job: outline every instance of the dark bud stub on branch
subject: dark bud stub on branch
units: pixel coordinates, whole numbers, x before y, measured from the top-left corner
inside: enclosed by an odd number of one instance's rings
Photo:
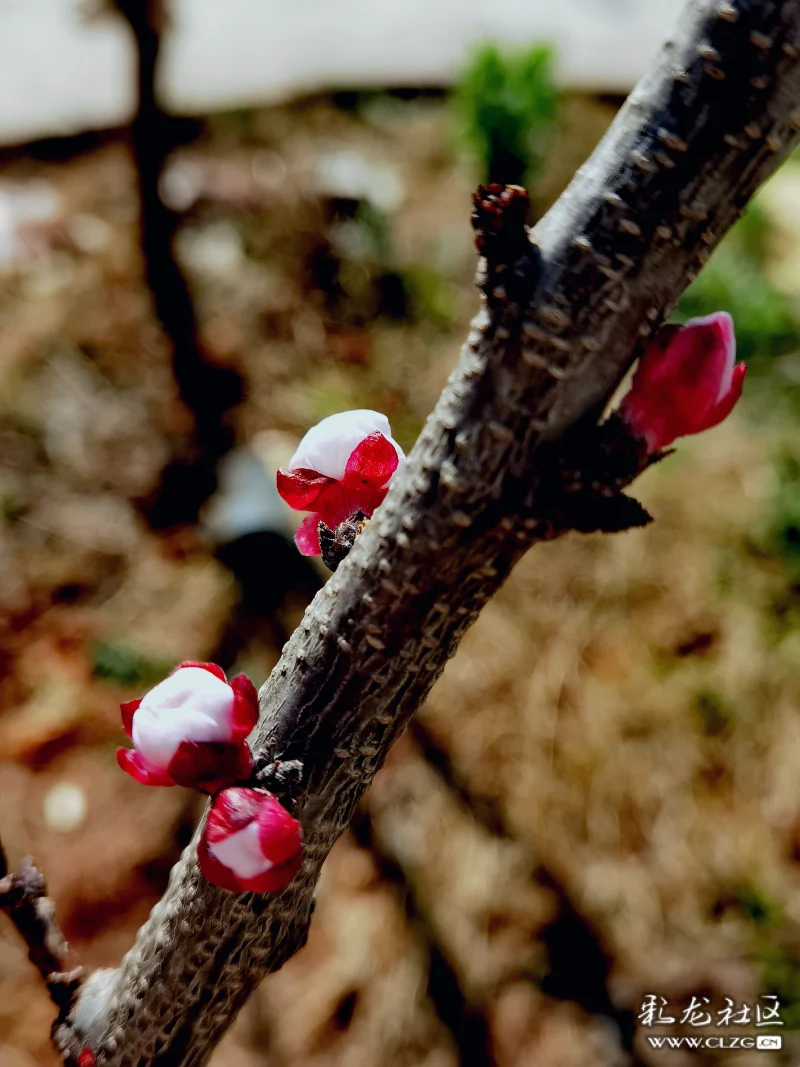
[[[256,762],[254,769],[253,780],[254,784],[260,788],[266,789],[283,801],[286,806],[291,809],[292,802],[300,791],[303,783],[303,763],[299,760],[283,760],[263,759]]]
[[[530,250],[527,223],[530,205],[528,191],[519,186],[491,184],[487,186],[479,186],[473,197],[472,225],[475,232],[475,243],[478,252],[486,258],[490,266],[512,264]]]
[[[321,521],[318,528],[322,560],[331,571],[336,571],[341,562],[346,558],[353,546],[357,537],[363,530],[368,520],[366,514],[360,509],[332,529]]]
[[[570,530],[586,533],[602,532],[613,533],[649,524],[651,517],[638,501],[624,493],[623,489],[647,468],[662,458],[667,453],[649,454],[646,442],[632,434],[624,420],[614,412],[603,424],[581,427],[553,448],[543,465],[546,475],[538,481],[535,490],[538,511],[545,516],[536,534],[538,539],[550,540]]]

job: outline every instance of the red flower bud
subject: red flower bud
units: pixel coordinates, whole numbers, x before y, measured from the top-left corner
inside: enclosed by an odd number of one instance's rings
[[[293,509],[313,512],[300,526],[294,539],[303,555],[320,555],[318,527],[321,521],[332,529],[360,510],[369,518],[383,500],[393,477],[402,467],[405,455],[392,438],[389,423],[384,415],[370,410],[359,410],[336,414],[324,419],[305,434],[287,469],[278,470],[277,491]]]
[[[657,452],[671,444],[678,437],[697,433],[715,426],[729,414],[741,395],[746,368],[744,363],[736,364],[736,348],[732,318],[725,312],[718,312],[707,317],[691,320],[681,327],[665,326],[646,347],[638,363],[630,391],[622,400],[619,413],[635,435],[646,440],[650,452]]]
[[[290,883],[300,868],[302,860],[302,827],[270,792],[246,787],[226,788],[214,797],[198,849],[198,861],[201,872],[210,883],[233,892],[265,892],[281,890]]]
[[[77,1067],[95,1067],[96,1057],[94,1051],[87,1047],[82,1050],[78,1056],[76,1061]]]
[[[228,682],[221,668],[213,664],[186,662],[144,697],[121,705],[123,726],[135,745],[133,750],[119,749],[117,756],[120,766],[141,784],[192,787],[211,793],[234,781],[249,777],[252,767],[252,757],[245,740],[258,719],[258,700],[255,688],[245,675],[239,675]]]

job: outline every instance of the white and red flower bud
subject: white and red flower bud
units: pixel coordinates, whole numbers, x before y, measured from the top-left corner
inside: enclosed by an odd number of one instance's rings
[[[392,437],[388,419],[380,413],[366,409],[345,412],[330,416],[308,431],[301,441],[287,468],[278,471],[277,482],[278,492],[293,509],[313,512],[302,523],[294,538],[303,555],[320,555],[318,528],[321,521],[332,529],[360,510],[369,518],[383,500],[394,477],[402,470],[405,460],[402,450]]]
[[[271,792],[246,787],[232,787],[223,790],[214,797],[198,848],[198,861],[201,872],[210,883],[233,892],[266,892],[282,890],[291,882],[301,866],[303,838],[301,824],[292,817]]]
[[[121,768],[142,784],[167,786],[178,785],[192,787],[211,793],[238,780],[247,779],[252,771],[252,757],[245,739],[256,724],[258,716],[258,700],[255,688],[245,675],[238,675],[228,682],[222,669],[215,664],[186,662],[142,698],[121,705],[123,725],[134,746],[133,750],[119,748],[117,756]]]
[[[644,349],[633,378],[631,389],[622,401],[618,413],[636,436],[646,441],[650,452],[654,453],[666,447],[679,437],[698,433],[716,426],[729,414],[741,395],[746,368],[744,363],[736,364],[736,348],[733,321],[727,312],[718,312],[703,318],[691,320],[681,327],[665,326]]]

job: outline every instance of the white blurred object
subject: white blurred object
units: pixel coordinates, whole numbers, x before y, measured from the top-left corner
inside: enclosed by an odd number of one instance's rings
[[[233,224],[224,220],[218,220],[203,226],[187,227],[180,232],[176,240],[176,252],[181,263],[190,270],[209,276],[228,274],[241,264],[246,255],[241,236]]]
[[[70,217],[67,221],[67,230],[75,248],[79,251],[89,254],[99,254],[107,249],[113,233],[113,227],[102,219],[95,215],[83,213],[79,213]]]
[[[46,825],[51,829],[64,833],[76,830],[85,820],[88,809],[87,799],[83,790],[76,784],[69,782],[63,782],[50,789],[44,798],[44,817]]]
[[[47,249],[50,230],[60,218],[61,208],[59,197],[51,185],[43,181],[35,181],[25,184],[0,183],[0,270],[8,269],[22,264],[35,258]]]
[[[609,91],[627,91],[642,73],[683,7],[683,0],[510,0],[491,6],[483,0],[335,0],[302,0],[290,5],[280,0],[170,0],[170,28],[165,37],[159,81],[163,105],[177,113],[194,114],[281,100],[305,92],[345,87],[438,86],[452,84],[476,44],[491,40],[517,45],[542,41],[556,46],[561,82],[570,87]],[[0,143],[20,142],[31,138],[120,125],[129,120],[135,107],[134,52],[129,32],[120,19],[107,14],[87,20],[76,0],[0,0]]]
[[[344,150],[325,153],[317,160],[315,182],[317,191],[324,196],[369,200],[374,206],[387,213],[392,213],[401,205],[405,197],[405,189],[402,181],[393,169],[371,162],[357,152]]]
[[[179,112],[216,110],[223,100],[240,106],[331,88],[451,85],[476,44],[494,40],[516,46],[542,41],[556,46],[561,82],[573,88],[627,91],[644,71],[684,5],[683,0],[510,0],[491,5],[482,0],[335,0],[302,0],[289,6],[280,0],[172,0],[172,31],[166,38],[161,84],[165,105]]]
[[[90,1047],[98,1045],[105,1029],[105,1009],[112,993],[117,975],[117,968],[95,969],[83,982],[77,1004],[73,1007],[72,1022],[76,1031]]]
[[[252,162],[233,159],[211,158],[182,153],[169,160],[160,180],[159,189],[163,201],[175,211],[188,211],[202,199],[226,203],[239,209],[245,209],[260,206],[264,195],[255,174]]]
[[[135,55],[130,34],[119,17],[104,16],[89,21],[76,0],[0,0],[0,143],[11,144],[48,136],[80,133],[85,130],[114,127],[129,122],[135,107]]]
[[[213,541],[223,544],[248,534],[266,530],[284,534],[287,538],[291,538],[291,527],[287,517],[287,510],[277,493],[274,475],[268,477],[266,468],[256,453],[246,445],[227,454],[220,463],[218,469],[218,489],[205,507],[202,517],[202,525]]]

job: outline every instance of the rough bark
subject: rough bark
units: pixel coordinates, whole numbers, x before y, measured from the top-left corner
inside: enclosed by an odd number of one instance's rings
[[[425,698],[463,635],[519,557],[548,529],[539,490],[565,436],[595,417],[633,359],[640,340],[656,328],[756,189],[797,142],[800,119],[800,0],[700,0],[691,3],[674,35],[621,111],[608,134],[556,205],[521,246],[501,239],[484,244],[483,303],[460,359],[400,478],[342,566],[316,597],[261,693],[262,717],[254,738],[257,755],[300,759],[305,769],[298,807],[307,839],[303,872],[279,895],[232,896],[203,882],[190,846],[172,873],[170,886],[118,971],[107,1003],[89,1028],[101,1067],[201,1067],[258,981],[299,949],[306,940],[319,868],[398,734]]]

